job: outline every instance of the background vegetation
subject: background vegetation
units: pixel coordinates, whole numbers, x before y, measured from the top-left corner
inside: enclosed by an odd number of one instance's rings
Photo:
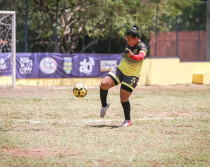
[[[118,53],[122,51],[124,46],[124,32],[134,24],[138,24],[140,27],[141,38],[148,46],[150,38],[150,34],[155,31],[156,17],[156,8],[158,3],[158,27],[159,31],[164,31],[175,30],[176,26],[175,18],[179,15],[179,29],[182,30],[184,29],[193,30],[197,29],[198,23],[198,6],[200,0],[133,0],[131,1],[125,0],[58,0],[58,46],[57,51],[62,53],[81,52],[83,43],[84,31],[85,29],[85,52],[102,53]],[[56,0],[29,0],[29,27],[28,38],[29,52],[54,52],[56,17]],[[25,52],[25,27],[26,1],[12,0],[0,0],[0,10],[15,10],[17,13],[17,52]],[[201,28],[205,29],[206,19],[206,5],[201,6]]]

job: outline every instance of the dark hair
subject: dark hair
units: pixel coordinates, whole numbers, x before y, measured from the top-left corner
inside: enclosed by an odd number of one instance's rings
[[[139,33],[138,29],[139,31],[139,26],[138,25],[134,25],[130,28],[132,29],[127,30],[125,34],[127,36],[132,36],[133,38],[137,37],[140,38]]]

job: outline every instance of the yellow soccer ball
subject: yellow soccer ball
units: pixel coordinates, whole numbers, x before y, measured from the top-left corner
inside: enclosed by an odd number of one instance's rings
[[[86,85],[79,83],[75,85],[73,89],[73,93],[76,97],[81,98],[86,96],[88,89]]]

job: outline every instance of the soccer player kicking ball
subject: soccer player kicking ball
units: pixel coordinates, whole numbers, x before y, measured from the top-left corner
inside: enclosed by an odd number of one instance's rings
[[[121,83],[120,95],[120,99],[124,112],[125,120],[122,124],[121,126],[131,126],[132,124],[130,116],[130,105],[129,98],[133,90],[134,90],[137,85],[140,75],[142,64],[146,55],[147,51],[147,46],[140,40],[139,35],[139,31],[138,33],[139,28],[137,25],[133,25],[130,30],[126,31],[125,36],[127,43],[124,51],[122,55],[123,58],[117,68],[107,74],[103,80],[100,86],[100,97],[102,105],[100,113],[100,117],[102,117],[103,118],[106,114],[106,112],[110,105],[107,101],[107,98],[108,90],[112,87]]]

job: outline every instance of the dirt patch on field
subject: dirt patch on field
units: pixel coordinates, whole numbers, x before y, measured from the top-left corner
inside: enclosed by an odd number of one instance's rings
[[[155,111],[150,110],[148,111],[141,111],[141,114],[145,116],[143,117],[146,117],[151,118],[155,116],[158,117],[175,117],[173,118],[180,117],[202,117],[200,116],[205,117],[203,116],[209,117],[209,114],[207,112],[203,112],[201,116],[201,113],[200,112],[190,111],[181,111],[165,112],[166,111],[158,112],[158,113]]]
[[[69,93],[72,93],[72,87],[32,87],[34,86],[28,87],[19,86],[15,88],[15,89],[7,87],[0,87],[0,97],[32,97],[30,96],[37,97],[43,97],[54,96],[60,94],[61,90],[62,91]]]
[[[43,158],[47,157],[64,156],[79,156],[83,153],[71,153],[66,149],[57,148],[47,147],[39,147],[35,148],[0,148],[0,151],[5,152],[7,154],[14,155],[12,156],[17,156],[33,158]]]

